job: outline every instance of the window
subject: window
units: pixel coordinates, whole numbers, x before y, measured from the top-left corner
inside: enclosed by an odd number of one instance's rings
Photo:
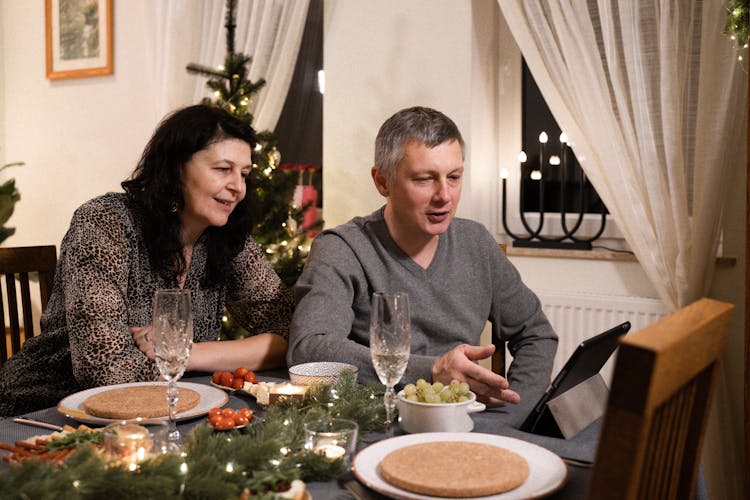
[[[523,195],[519,204],[524,212],[539,212],[541,205],[546,213],[560,213],[562,205],[564,213],[579,213],[581,209],[585,213],[600,214],[603,207],[601,200],[592,185],[588,182],[573,152],[567,144],[567,137],[562,136],[562,132],[545,101],[526,64],[522,60],[522,144],[527,160],[521,163],[521,187]],[[540,201],[540,178],[543,174],[545,182],[543,193],[544,199]],[[540,141],[541,132],[545,133],[545,144]],[[540,170],[540,161],[545,163]]]
[[[275,130],[279,150],[281,154],[281,163],[308,164],[318,167],[322,167],[322,117],[323,99],[322,90],[319,85],[319,73],[323,65],[323,0],[310,0],[306,23],[294,72],[287,97]],[[319,168],[314,174],[305,173],[304,183],[311,183],[318,191],[318,207],[321,203],[322,193],[321,172]],[[312,179],[308,179],[308,175],[312,175]]]

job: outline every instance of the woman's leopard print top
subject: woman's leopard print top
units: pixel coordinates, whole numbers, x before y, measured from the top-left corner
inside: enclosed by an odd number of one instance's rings
[[[176,288],[176,281],[164,282],[151,268],[136,214],[130,208],[125,193],[110,193],[89,201],[77,209],[61,245],[52,295],[41,320],[41,335],[26,341],[21,351],[0,367],[0,415],[11,415],[55,405],[64,396],[85,388],[121,383],[157,380],[158,370],[134,344],[129,327],[150,324],[153,293],[160,288]],[[195,342],[217,340],[224,306],[230,310],[234,319],[250,333],[274,332],[287,338],[293,303],[291,293],[283,285],[256,243],[249,237],[245,247],[235,259],[233,277],[221,286],[206,289],[201,286],[206,264],[206,245],[201,238],[194,247],[185,285],[192,293]]]

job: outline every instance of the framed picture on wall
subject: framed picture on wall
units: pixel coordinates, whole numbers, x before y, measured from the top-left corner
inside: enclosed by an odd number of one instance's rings
[[[46,76],[51,80],[109,75],[113,73],[113,43],[112,0],[45,0],[46,38]]]

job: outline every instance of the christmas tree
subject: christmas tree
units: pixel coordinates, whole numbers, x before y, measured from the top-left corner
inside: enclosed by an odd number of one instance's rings
[[[279,168],[281,158],[273,132],[269,131],[256,132],[258,142],[253,153],[253,167],[250,176],[251,195],[255,213],[255,225],[252,231],[252,236],[264,250],[273,267],[285,284],[291,286],[302,271],[310,246],[307,231],[299,229],[305,207],[294,205],[292,198],[298,176],[296,172]],[[235,52],[235,0],[227,0],[225,23],[227,52],[223,66],[214,68],[192,63],[187,66],[187,71],[210,77],[206,84],[212,90],[214,98],[204,98],[202,103],[223,108],[252,126],[253,116],[250,111],[251,99],[266,83],[263,78],[255,82],[248,79],[248,65],[253,60],[250,56]],[[227,314],[222,333],[223,337],[234,338],[245,336]]]

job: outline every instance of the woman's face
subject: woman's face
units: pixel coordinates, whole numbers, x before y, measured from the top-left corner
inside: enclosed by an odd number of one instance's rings
[[[232,138],[223,140],[212,144],[206,148],[195,153],[187,163],[182,167],[181,178],[183,190],[184,206],[180,214],[185,236],[194,242],[207,227],[214,226],[220,227],[226,224],[231,213],[239,202],[243,200],[246,194],[245,178],[249,175],[252,166],[251,147],[244,141]]]

